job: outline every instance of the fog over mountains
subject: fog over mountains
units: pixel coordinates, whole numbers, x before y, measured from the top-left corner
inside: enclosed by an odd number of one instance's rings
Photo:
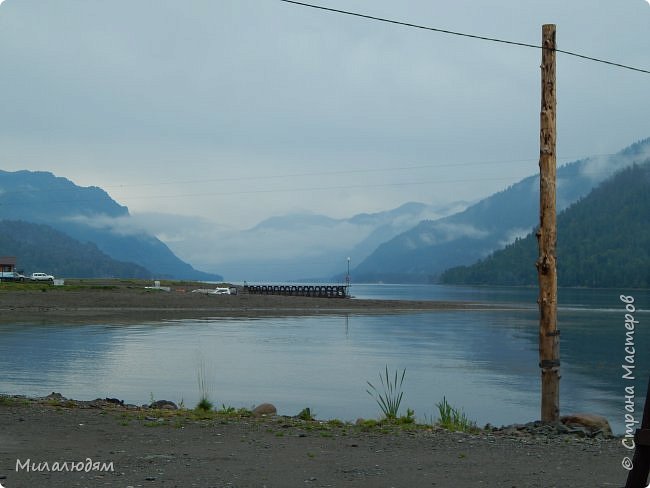
[[[98,270],[107,270],[100,273],[104,276],[112,272],[116,276],[144,276],[143,268],[149,271],[151,277],[170,277],[186,279],[219,280],[220,275],[201,272],[181,260],[159,239],[137,227],[116,226],[116,224],[129,219],[128,209],[114,201],[105,191],[97,187],[79,187],[66,178],[55,176],[47,172],[18,171],[14,172],[0,171],[0,221],[22,221],[49,226],[82,243],[93,243],[103,254],[102,258],[97,257]],[[38,264],[46,268],[60,270],[65,276],[64,257],[56,261],[52,254],[50,266],[44,257],[39,258]],[[99,265],[99,261],[105,261],[107,257],[122,262],[111,269]],[[121,271],[125,262],[133,263],[137,273]],[[73,246],[59,242],[56,233],[50,233],[51,238],[56,239],[58,247]],[[33,236],[38,235],[34,229],[29,229]],[[20,249],[17,254],[20,263]],[[49,245],[45,241],[40,245]],[[41,256],[47,253],[44,249]]]
[[[570,206],[557,216],[557,261],[558,285],[568,287],[649,288],[650,281],[650,158],[643,163],[630,166],[606,180],[586,196]],[[536,234],[532,232],[525,237],[495,252],[488,257],[470,266],[462,266],[449,269],[442,274],[441,281],[447,284],[496,285],[505,286],[535,286],[538,282],[537,270],[534,265],[539,255]]]
[[[538,176],[532,175],[509,187],[478,202],[456,202],[446,205],[430,205],[412,202],[391,210],[370,214],[360,214],[344,219],[334,219],[324,215],[301,213],[273,217],[245,230],[219,228],[210,223],[194,219],[180,218],[174,221],[175,235],[166,230],[165,242],[182,257],[203,269],[219,271],[228,279],[255,281],[343,281],[347,264],[347,257],[351,257],[352,277],[353,282],[433,282],[446,269],[457,265],[470,264],[526,234],[538,223],[539,189]],[[558,169],[557,207],[560,211],[587,194],[597,185],[618,170],[635,162],[642,161],[650,152],[650,139],[645,139],[613,155],[595,156],[564,165]]]
[[[469,264],[529,233],[539,220],[539,175],[528,177],[504,190],[484,199],[460,212],[441,219],[423,221],[413,228],[380,245],[373,253],[354,269],[354,280],[364,282],[435,282],[443,271],[454,266]],[[589,158],[564,165],[557,170],[557,211],[562,210],[591,191],[594,187],[617,171],[632,164],[641,162],[650,155],[650,139],[645,139],[613,155]]]
[[[299,213],[269,218],[244,231],[217,225],[201,218],[157,213],[131,215],[126,207],[116,202],[103,190],[97,187],[79,187],[69,180],[46,172],[0,172],[0,220],[18,220],[48,225],[83,243],[90,242],[113,260],[134,263],[150,271],[152,276],[219,281],[222,276],[231,281],[343,281],[349,256],[353,282],[435,282],[444,270],[459,265],[468,265],[530,232],[538,222],[539,186],[538,176],[532,175],[502,191],[475,203],[457,202],[441,205],[410,202],[386,211],[337,219],[317,214]],[[645,139],[616,154],[589,158],[564,165],[558,169],[557,207],[560,211],[587,194],[597,185],[619,169],[650,157],[650,139]],[[228,212],[228,207],[219,207],[214,209],[218,221],[219,212]]]
[[[411,202],[391,210],[370,214],[359,214],[347,219],[333,219],[319,214],[297,214],[274,217],[263,221],[252,228],[241,232],[223,233],[219,242],[219,248],[228,251],[228,256],[219,265],[219,269],[225,276],[240,280],[293,281],[321,281],[346,271],[348,256],[353,265],[370,254],[382,243],[400,233],[409,229],[423,219],[444,216],[467,206],[464,201],[442,206]]]

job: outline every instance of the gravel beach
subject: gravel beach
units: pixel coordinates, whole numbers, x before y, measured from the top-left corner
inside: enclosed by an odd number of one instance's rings
[[[620,463],[626,453],[619,439],[585,438],[571,435],[551,436],[529,435],[507,431],[498,432],[482,431],[476,434],[453,433],[439,428],[391,427],[376,426],[371,428],[333,422],[304,421],[285,417],[252,418],[225,415],[203,420],[172,411],[133,409],[103,404],[76,406],[74,402],[4,398],[0,404],[0,483],[7,488],[134,487],[405,487],[584,488],[625,486],[626,473]],[[82,472],[70,470],[72,463],[85,466]],[[114,471],[100,470],[110,462]],[[68,469],[60,471],[66,462]]]

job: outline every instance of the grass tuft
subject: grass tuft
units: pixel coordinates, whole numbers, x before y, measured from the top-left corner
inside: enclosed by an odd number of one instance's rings
[[[413,409],[407,408],[407,412],[406,415],[403,415],[396,419],[396,423],[399,424],[414,424],[415,422],[415,413]]]
[[[368,381],[367,382],[371,389],[366,390],[369,395],[373,397],[381,409],[386,419],[393,420],[397,419],[399,410],[403,396],[402,387],[406,370],[404,369],[400,377],[397,369],[392,380],[388,370],[387,365],[385,371],[385,376],[380,375],[381,386],[383,391],[381,393],[374,385]]]
[[[12,397],[4,395],[0,395],[0,406],[16,406],[23,405],[21,406],[29,405],[30,401],[25,398],[20,398]]]
[[[437,403],[436,405],[438,409],[440,418],[437,424],[450,431],[473,432],[478,430],[475,422],[469,420],[464,412],[460,409],[454,407],[449,404],[444,396],[442,402]]]
[[[197,410],[200,410],[206,412],[210,411],[213,409],[213,405],[211,401],[207,398],[206,397],[202,397],[198,403],[196,407]]]
[[[202,411],[207,412],[212,410],[214,406],[210,398],[210,386],[207,378],[206,367],[204,359],[201,357],[199,360],[199,364],[197,372],[197,379],[200,395],[200,399],[195,409]]]
[[[297,416],[298,418],[305,421],[311,421],[315,420],[315,414],[311,412],[310,408],[306,406]]]

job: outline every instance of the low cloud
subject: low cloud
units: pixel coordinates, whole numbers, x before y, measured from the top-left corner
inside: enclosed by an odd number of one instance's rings
[[[321,215],[304,213],[271,218],[243,231],[232,227],[221,225],[205,218],[161,213],[141,213],[115,218],[104,215],[71,217],[67,220],[123,235],[136,235],[144,233],[154,235],[166,244],[181,259],[204,271],[219,273],[232,280],[257,279],[291,280],[313,277],[327,277],[341,272],[347,263],[347,257],[351,257],[353,263],[359,263],[380,244],[428,219],[436,219],[466,207],[465,201],[439,207],[422,205],[365,215],[358,215],[350,219],[334,219]],[[449,240],[460,234],[478,235],[479,231],[469,226],[447,225],[443,227],[444,239]]]
[[[650,158],[650,138],[633,146],[624,154],[619,154],[608,156],[602,156],[589,158],[582,169],[582,174],[590,179],[595,183],[602,181],[619,171],[635,163],[641,163]]]
[[[428,245],[438,244],[466,237],[473,238],[482,238],[488,236],[490,232],[468,224],[460,224],[445,222],[440,222],[435,227],[435,233],[429,234],[422,234],[419,238]]]
[[[489,232],[471,225],[463,224],[453,224],[445,223],[439,227],[445,232],[445,240],[448,241],[457,239],[463,237],[478,238],[482,238],[488,235]]]
[[[498,247],[504,247],[514,242],[518,238],[522,238],[528,235],[532,230],[531,228],[514,228],[509,230],[508,230],[506,234],[503,239],[498,242]]]
[[[243,276],[254,274],[255,268],[273,270],[279,277],[281,272],[295,274],[294,278],[301,278],[310,273],[330,273],[333,263],[321,262],[324,256],[338,255],[339,261],[353,247],[367,237],[374,227],[366,225],[355,225],[345,221],[335,221],[327,225],[304,225],[298,233],[292,225],[282,228],[262,225],[243,231],[221,225],[203,218],[157,213],[143,213],[117,218],[101,215],[92,217],[80,216],[70,217],[66,220],[96,228],[101,228],[120,235],[136,235],[144,233],[154,235],[170,247],[177,256],[201,270],[223,274],[223,268],[237,274],[240,268]],[[294,263],[296,269],[287,269],[287,263]]]

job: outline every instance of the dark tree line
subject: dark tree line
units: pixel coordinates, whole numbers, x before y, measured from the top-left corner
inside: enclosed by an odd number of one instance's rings
[[[0,224],[0,255],[7,256],[17,256],[17,269],[29,273],[37,271],[52,274],[57,277],[75,277],[79,278],[98,277],[151,278],[151,274],[148,270],[136,264],[117,261],[111,258],[98,249],[96,245],[90,242],[82,243],[46,225],[29,223],[24,221],[2,220]]]
[[[558,216],[558,285],[564,286],[609,287],[650,287],[650,159],[646,159],[642,164],[636,164],[625,169],[605,181],[588,195],[572,205]],[[471,266],[462,266],[449,269],[441,277],[442,283],[467,284],[537,285],[537,272],[534,265],[538,253],[536,235],[532,232],[524,238],[520,239]]]

